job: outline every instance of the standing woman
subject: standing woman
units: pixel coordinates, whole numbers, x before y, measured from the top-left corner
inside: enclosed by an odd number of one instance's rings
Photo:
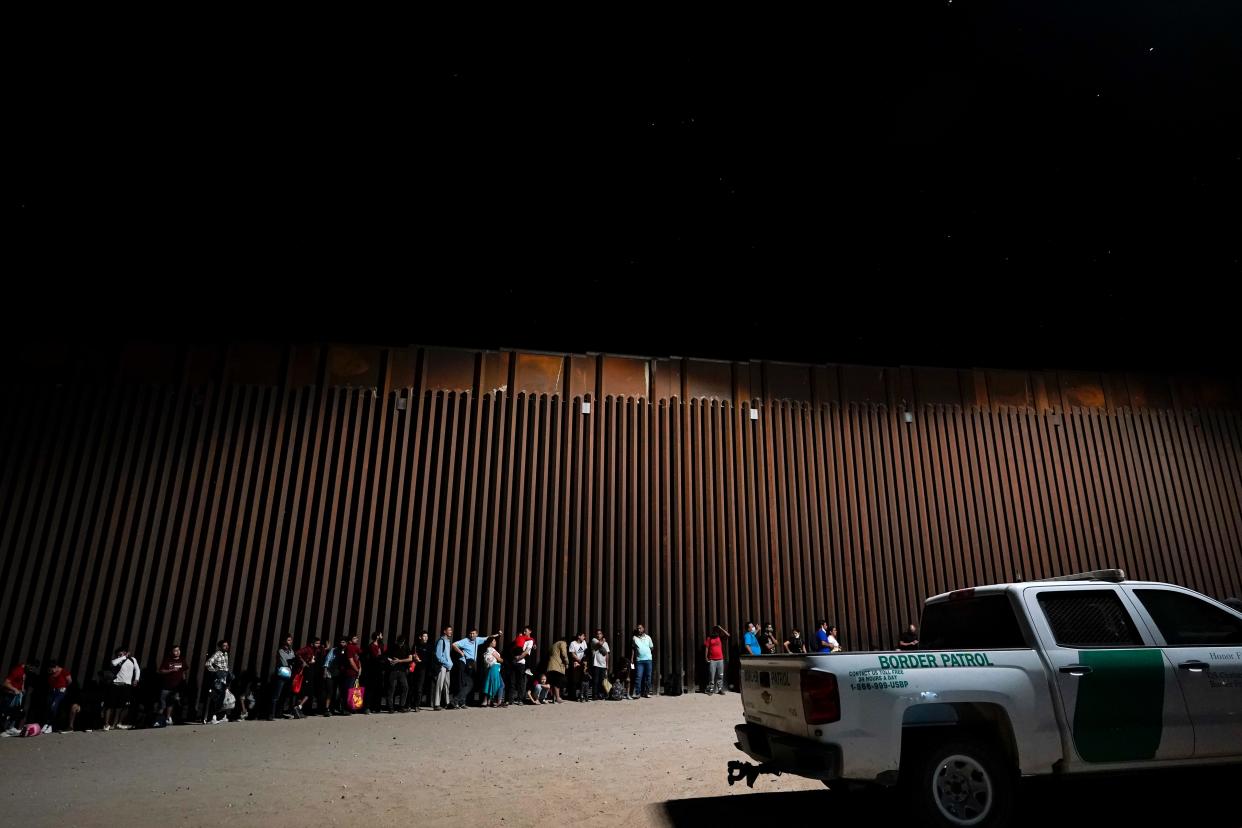
[[[487,670],[483,689],[485,705],[494,708],[503,706],[501,702],[504,692],[504,686],[501,674],[502,657],[496,647],[497,639],[494,635],[488,639],[485,645],[483,659]]]
[[[795,628],[792,631],[790,639],[783,642],[784,650],[787,653],[795,653],[800,654],[806,652],[806,643],[802,638],[799,630]]]

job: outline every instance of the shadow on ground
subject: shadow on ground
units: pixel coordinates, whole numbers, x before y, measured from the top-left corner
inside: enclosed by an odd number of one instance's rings
[[[1242,767],[1155,772],[1127,777],[1034,780],[1022,783],[1012,823],[1016,826],[1107,824],[1138,824],[1242,826]],[[654,806],[653,817],[675,828],[696,828],[704,824],[759,824],[802,817],[841,825],[856,818],[900,819],[905,816],[901,800],[893,790],[875,789],[846,792],[833,790],[763,793],[761,780],[746,795],[674,800]]]

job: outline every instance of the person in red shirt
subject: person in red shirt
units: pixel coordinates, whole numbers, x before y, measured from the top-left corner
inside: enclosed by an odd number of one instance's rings
[[[179,646],[174,645],[158,669],[161,685],[159,708],[163,715],[154,725],[158,727],[172,726],[174,708],[183,705],[187,699],[188,666]]]
[[[49,690],[48,711],[42,730],[44,734],[53,732],[53,725],[63,702],[67,696],[68,690],[72,682],[72,677],[68,670],[64,668],[62,660],[52,660],[47,681]],[[70,722],[74,717],[71,714]]]
[[[297,659],[294,664],[293,669],[295,692],[295,706],[304,714],[307,703],[313,697],[317,704],[322,694],[317,690],[316,674],[322,675],[322,670],[317,668],[319,664],[317,657],[321,642],[318,637],[314,637],[303,647],[296,651]]]
[[[731,634],[720,625],[715,625],[708,633],[704,643],[706,660],[708,665],[708,679],[705,692],[709,694],[725,694],[724,645],[722,638],[731,638]]]
[[[11,669],[0,688],[0,715],[2,715],[3,735],[8,736],[19,735],[17,726],[23,717],[23,711],[26,675],[26,662],[21,661]]]
[[[342,713],[346,715],[351,715],[348,702],[349,692],[361,674],[361,654],[360,637],[356,634],[352,634],[336,659],[342,659],[340,666],[340,678],[337,683],[338,704]]]

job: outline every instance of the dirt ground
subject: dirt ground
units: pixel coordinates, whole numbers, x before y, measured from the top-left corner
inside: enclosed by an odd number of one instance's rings
[[[151,730],[63,734],[0,740],[0,793],[8,825],[167,825],[171,824],[300,825],[319,822],[388,825],[462,824],[472,826],[558,824],[575,813],[577,826],[670,824],[668,801],[751,793],[741,784],[731,788],[725,783],[727,761],[746,758],[733,747],[733,726],[741,720],[739,695],[696,696],[620,702],[573,703],[493,710],[480,709],[293,721],[236,723]],[[785,776],[758,781],[763,791],[825,790],[818,782]]]
[[[829,792],[820,783],[789,776],[760,778],[753,789],[725,784],[727,761],[746,758],[733,748],[733,726],[741,719],[738,695],[721,697],[691,696],[636,701],[342,718],[177,727],[170,729],[0,739],[0,810],[6,825],[368,825],[548,826],[672,826],[676,828],[793,823],[912,825],[893,791]],[[1024,783],[1012,824],[1027,826],[1063,825],[1069,813],[1074,824],[1180,824],[1190,802],[1201,825],[1242,826],[1242,810],[1235,792],[1242,786],[1242,769],[1199,769],[1113,779],[1037,780]]]

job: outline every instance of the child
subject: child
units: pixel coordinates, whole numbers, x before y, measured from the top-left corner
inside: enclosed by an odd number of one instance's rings
[[[534,689],[535,693],[535,698],[538,704],[543,704],[547,703],[551,695],[551,686],[546,673],[540,675],[539,680]]]

